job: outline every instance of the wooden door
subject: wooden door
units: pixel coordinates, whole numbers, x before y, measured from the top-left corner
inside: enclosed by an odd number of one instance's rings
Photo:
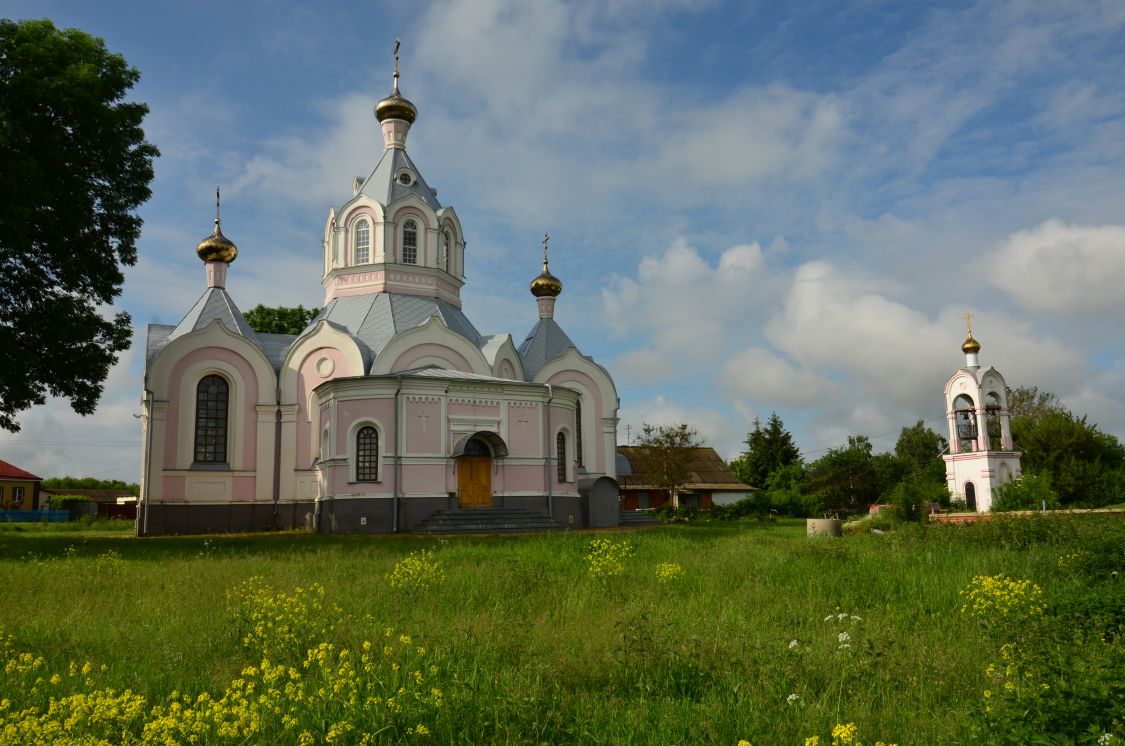
[[[491,484],[491,458],[487,456],[464,456],[457,460],[459,496],[459,503],[461,507],[474,508],[488,508],[492,507]]]

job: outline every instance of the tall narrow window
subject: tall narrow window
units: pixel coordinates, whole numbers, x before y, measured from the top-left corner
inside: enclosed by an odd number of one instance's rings
[[[403,263],[412,264],[417,264],[417,224],[412,220],[408,220],[404,223],[403,232],[403,244],[402,259]]]
[[[557,474],[559,482],[567,482],[566,446],[566,438],[564,432],[558,432],[556,439],[557,465]]]
[[[197,387],[194,456],[195,463],[227,463],[227,437],[229,386],[224,378],[212,374],[201,379]]]
[[[579,467],[584,466],[583,451],[583,439],[582,437],[583,429],[581,400],[576,402],[575,440],[576,456],[576,462]]]
[[[377,429],[369,425],[361,428],[356,435],[356,481],[363,482],[373,482],[378,480],[378,453],[379,441]]]
[[[355,264],[364,264],[370,262],[370,225],[366,220],[362,220],[357,223],[355,234]]]
[[[451,234],[448,230],[443,232],[442,241],[442,250],[440,260],[440,264],[443,269],[448,272],[449,270],[450,256],[452,245],[452,238]]]

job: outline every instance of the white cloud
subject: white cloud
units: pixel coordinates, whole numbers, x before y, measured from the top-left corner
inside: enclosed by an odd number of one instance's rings
[[[1050,219],[1031,229],[1012,234],[989,258],[989,274],[996,286],[1008,293],[1022,305],[1032,311],[1077,313],[1089,317],[1092,311],[1109,312],[1119,324],[1124,319],[1121,315],[1122,290],[1125,286],[1125,225],[1084,226],[1067,224],[1057,219]]]
[[[696,408],[667,400],[663,397],[658,396],[651,399],[631,403],[621,408],[618,430],[618,442],[624,445],[634,442],[639,438],[644,424],[656,426],[672,426],[684,423],[695,429],[705,445],[715,448],[723,458],[733,458],[741,452],[741,444],[746,434],[743,423],[732,421],[729,415],[707,408]]]

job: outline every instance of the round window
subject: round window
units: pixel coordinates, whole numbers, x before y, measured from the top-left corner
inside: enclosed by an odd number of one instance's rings
[[[412,184],[413,180],[410,174],[405,172],[400,174],[398,178],[399,183],[405,186],[409,186]]]

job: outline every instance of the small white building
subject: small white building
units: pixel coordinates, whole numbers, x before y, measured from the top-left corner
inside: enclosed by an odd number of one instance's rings
[[[970,511],[986,512],[991,510],[995,489],[1008,480],[1020,476],[1020,456],[1013,446],[1008,408],[1008,388],[1002,375],[994,368],[982,369],[978,361],[980,343],[973,338],[970,325],[962,350],[965,355],[965,364],[948,379],[944,389],[949,436],[949,453],[943,457],[946,463],[946,477],[952,499],[964,501]]]

